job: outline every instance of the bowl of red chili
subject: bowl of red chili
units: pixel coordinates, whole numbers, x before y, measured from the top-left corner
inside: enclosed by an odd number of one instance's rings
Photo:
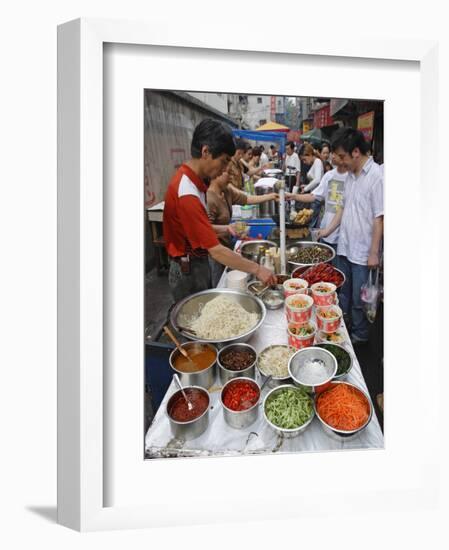
[[[207,429],[209,422],[209,410],[210,400],[209,393],[203,388],[196,386],[187,386],[183,388],[194,409],[189,410],[188,405],[181,391],[176,391],[169,399],[166,410],[169,420],[172,432],[175,437],[185,440],[189,440],[197,438]]]
[[[219,377],[222,384],[226,384],[231,379],[239,377],[246,377],[255,379],[255,365],[257,361],[257,352],[253,347],[247,344],[231,344],[219,350],[221,351],[218,353],[217,362],[219,369]]]
[[[226,383],[221,392],[221,401],[223,408],[224,418],[227,424],[233,428],[240,429],[246,428],[254,422],[258,418],[260,395],[260,388],[256,382],[250,378],[243,377],[234,379]]]
[[[327,282],[335,284],[338,289],[345,283],[345,277],[344,273],[330,264],[322,262],[311,267],[305,266],[300,266],[293,270],[291,277],[302,279],[308,282],[309,287],[313,284],[319,282]]]
[[[348,382],[336,381],[332,381],[326,389],[315,396],[315,412],[325,432],[332,438],[340,441],[355,438],[368,425],[371,420],[373,412],[373,407],[370,399],[366,393],[358,387]]]

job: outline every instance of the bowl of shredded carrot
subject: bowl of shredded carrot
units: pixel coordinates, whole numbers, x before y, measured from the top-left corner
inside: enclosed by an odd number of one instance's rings
[[[315,409],[316,415],[322,425],[324,430],[329,436],[339,440],[351,438],[357,436],[369,423],[372,417],[373,409],[371,401],[365,392],[358,387],[348,382],[332,381],[329,387],[315,396]]]

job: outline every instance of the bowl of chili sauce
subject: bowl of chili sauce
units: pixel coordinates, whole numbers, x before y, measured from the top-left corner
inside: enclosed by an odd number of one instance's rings
[[[194,407],[189,411],[188,404],[181,390],[176,391],[170,398],[167,404],[166,410],[169,420],[171,429],[174,436],[181,439],[188,440],[194,439],[198,437],[207,429],[209,422],[209,410],[210,400],[209,393],[205,389],[198,386],[185,386],[184,391],[187,397]]]

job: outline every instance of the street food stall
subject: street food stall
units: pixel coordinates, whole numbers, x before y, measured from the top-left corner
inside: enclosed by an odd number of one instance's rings
[[[145,454],[147,458],[244,455],[353,449],[381,449],[384,444],[383,435],[338,304],[338,288],[344,283],[344,275],[330,264],[335,252],[321,243],[299,242],[294,246],[287,246],[285,257],[288,274],[284,273],[275,288],[267,288],[239,272],[226,270],[216,288],[189,296],[175,305],[170,316],[172,327],[187,340],[181,347],[188,351],[186,360],[177,349],[171,353],[170,362],[173,373],[178,375],[186,392],[185,397],[175,384],[171,383],[145,436]],[[248,253],[256,254],[259,260],[269,254],[275,258],[279,250],[273,242],[261,241],[259,252],[252,247]],[[245,255],[245,247],[238,243],[236,249]]]

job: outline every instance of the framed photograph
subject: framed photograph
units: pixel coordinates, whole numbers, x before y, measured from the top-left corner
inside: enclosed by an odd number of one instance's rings
[[[58,32],[58,522],[79,531],[328,516],[340,513],[343,502],[346,515],[360,514],[360,498],[366,505],[363,513],[403,511],[413,513],[438,506],[438,403],[432,399],[417,411],[416,401],[422,396],[423,378],[439,383],[438,347],[428,346],[438,335],[438,328],[425,322],[439,298],[439,286],[427,284],[438,261],[438,246],[428,248],[428,229],[404,238],[403,227],[435,227],[434,212],[425,197],[425,181],[437,179],[435,164],[425,162],[436,148],[437,111],[427,107],[436,104],[437,55],[435,42],[362,40],[356,43],[337,38],[323,39],[317,47],[305,37],[284,40],[273,52],[254,32],[229,42],[210,30],[194,40],[178,21],[170,38],[154,24],[83,19],[60,25]],[[183,446],[172,436],[164,407],[174,390],[163,392],[156,413],[149,422],[145,371],[146,311],[156,307],[156,294],[145,290],[149,210],[157,214],[162,191],[154,188],[154,173],[176,168],[190,156],[185,145],[169,147],[171,158],[156,161],[148,139],[156,136],[180,103],[178,122],[190,141],[197,109],[204,109],[206,94],[256,98],[316,98],[355,102],[370,102],[356,112],[358,127],[370,137],[382,112],[382,146],[372,139],[373,155],[381,153],[385,164],[385,393],[385,421],[383,434],[376,417],[355,444],[334,440],[326,446],[304,433],[298,447],[289,442],[284,452],[273,452],[275,446],[250,440],[246,446],[220,443],[212,452],[202,445]],[[404,136],[416,136],[413,159],[405,159],[396,153],[403,149]],[[177,491],[180,486],[188,489],[188,507]],[[323,113],[319,123],[325,130],[332,115]],[[404,257],[428,259],[405,266]],[[256,123],[269,122],[262,115]]]

